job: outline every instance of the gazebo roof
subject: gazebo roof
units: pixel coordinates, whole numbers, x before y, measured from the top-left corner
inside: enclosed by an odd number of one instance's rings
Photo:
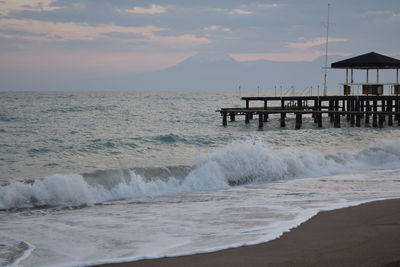
[[[340,68],[361,69],[396,69],[400,68],[400,60],[373,52],[365,54],[340,61],[331,64],[331,68]]]

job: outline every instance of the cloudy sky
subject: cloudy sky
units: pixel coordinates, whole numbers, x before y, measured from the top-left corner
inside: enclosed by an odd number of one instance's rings
[[[327,1],[322,0],[214,0],[192,1],[170,0],[139,1],[135,0],[0,0],[0,90],[29,89],[29,81],[50,80],[65,83],[73,79],[94,78],[105,75],[115,77],[166,68],[175,64],[199,52],[208,52],[228,54],[239,61],[259,60],[286,61],[310,61],[324,54],[325,46],[325,22],[327,18]],[[400,0],[331,0],[331,17],[329,50],[331,55],[351,56],[373,51],[392,56],[400,55]]]

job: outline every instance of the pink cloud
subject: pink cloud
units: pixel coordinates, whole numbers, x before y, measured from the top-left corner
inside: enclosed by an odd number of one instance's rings
[[[131,9],[125,10],[127,13],[138,14],[150,15],[159,14],[165,13],[167,8],[159,5],[158,5],[153,4],[148,7],[135,7]]]
[[[10,0],[6,1],[0,1],[0,16],[5,16],[9,14],[10,12],[19,11],[51,11],[61,8],[56,6],[52,6],[52,4],[56,2],[55,0]]]
[[[322,45],[326,43],[326,38],[321,37],[317,37],[308,41],[294,42],[288,42],[286,43],[286,47],[298,49],[305,49]],[[343,38],[330,38],[329,41],[329,43],[338,42],[345,42],[349,39]],[[304,40],[303,37],[302,40]]]
[[[229,14],[234,15],[248,15],[253,14],[253,12],[248,10],[242,9],[233,9],[235,10],[231,10],[229,13]]]
[[[230,54],[234,59],[238,61],[249,61],[266,60],[280,62],[306,61],[312,61],[321,56],[325,55],[325,51],[312,51],[310,52],[299,52],[277,53],[246,53]],[[340,52],[330,52],[329,55],[350,56],[350,53]]]
[[[0,19],[0,29],[18,31],[27,33],[25,36],[35,36],[39,39],[46,40],[94,40],[105,36],[106,33],[114,32],[121,33],[128,33],[137,34],[145,36],[152,36],[155,32],[164,30],[156,26],[133,27],[125,27],[108,24],[93,26],[91,26],[85,23],[61,22],[50,22],[37,20],[21,19]],[[12,35],[14,38],[23,39],[24,35]]]
[[[131,40],[127,40],[133,42],[138,41],[157,44],[179,46],[190,46],[209,43],[211,41],[204,37],[199,37],[193,34],[185,34],[177,36],[173,36],[157,35],[158,32],[165,31],[166,29],[154,26],[132,27],[119,26],[110,24],[105,24],[93,26],[83,23],[73,23],[49,22],[37,20],[5,19],[0,19],[0,29],[21,32],[27,34],[1,34],[0,38],[10,38],[30,40],[55,41],[84,40],[94,40],[102,38],[116,39],[106,34],[112,33],[131,34],[137,36]]]
[[[147,71],[163,69],[172,66],[193,55],[195,53],[128,53],[76,51],[62,50],[41,50],[7,53],[0,53],[0,61],[3,69],[13,70],[16,73],[22,72],[26,73],[31,72],[54,73],[86,73],[90,75],[112,75],[135,74]]]

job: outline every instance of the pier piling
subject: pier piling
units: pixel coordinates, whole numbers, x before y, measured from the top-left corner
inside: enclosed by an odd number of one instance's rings
[[[227,126],[227,113],[225,112],[222,113],[223,119],[223,126]]]
[[[392,108],[393,102],[392,100],[388,100],[387,106],[387,110],[386,110],[388,113],[388,126],[393,126],[393,121]]]
[[[377,100],[373,100],[373,112],[374,112],[372,116],[373,124],[372,122],[373,126],[373,127],[377,127],[378,126],[377,123]]]
[[[302,114],[300,113],[296,113],[296,122],[295,127],[296,129],[300,129],[301,128],[302,120]]]
[[[259,126],[257,127],[262,128],[263,128],[264,119],[263,118],[263,114],[262,113],[258,113],[259,121]]]
[[[365,123],[367,126],[370,122],[370,115],[371,114],[367,113],[365,115]],[[371,109],[369,100],[367,100],[366,103],[366,111],[369,112],[371,111]]]
[[[385,116],[380,114],[379,117],[379,128],[383,128],[384,120]]]
[[[230,121],[233,122],[235,121],[235,113],[232,112],[228,115],[230,115]]]
[[[322,128],[322,113],[320,112],[318,113],[317,114],[318,120],[317,124],[318,122],[318,127],[321,128]]]
[[[280,113],[280,125],[281,127],[285,127],[286,126],[285,123],[285,113],[281,112],[283,113]]]

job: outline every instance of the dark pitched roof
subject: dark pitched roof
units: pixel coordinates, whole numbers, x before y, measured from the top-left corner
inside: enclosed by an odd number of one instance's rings
[[[367,69],[391,69],[400,68],[400,60],[379,54],[374,52],[369,53],[365,54],[340,61],[331,64],[331,68],[346,68]]]

